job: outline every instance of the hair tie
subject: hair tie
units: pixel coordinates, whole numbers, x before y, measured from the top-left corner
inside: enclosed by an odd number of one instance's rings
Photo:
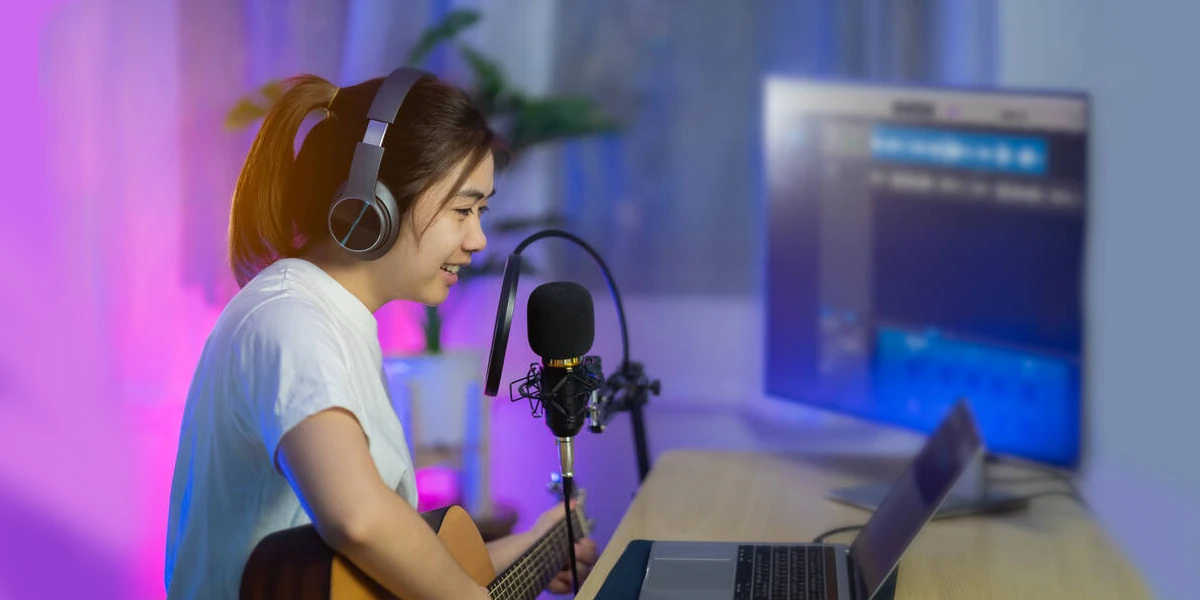
[[[332,114],[332,108],[338,94],[340,87],[336,87],[333,95],[328,103],[325,108],[326,118],[331,118]]]

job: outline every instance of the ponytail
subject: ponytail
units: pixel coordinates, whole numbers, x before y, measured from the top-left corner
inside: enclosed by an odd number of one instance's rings
[[[295,215],[290,208],[286,194],[293,167],[296,138],[304,120],[312,111],[329,108],[338,88],[326,79],[311,75],[303,75],[283,81],[284,93],[269,109],[249,151],[234,191],[229,221],[229,248],[231,267],[239,287],[243,286],[263,268],[281,257],[293,255],[296,251]]]

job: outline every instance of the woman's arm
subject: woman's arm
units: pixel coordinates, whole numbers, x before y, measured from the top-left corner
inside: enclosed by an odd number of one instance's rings
[[[472,581],[454,560],[419,514],[382,481],[369,453],[364,432],[356,418],[348,411],[334,408],[322,411],[307,418],[284,435],[279,446],[277,463],[311,516],[318,533],[324,541],[392,593],[407,599],[488,599],[486,591]]]
[[[524,532],[503,537],[487,543],[486,547],[495,571],[498,574],[508,568],[527,550],[537,541],[532,532]]]

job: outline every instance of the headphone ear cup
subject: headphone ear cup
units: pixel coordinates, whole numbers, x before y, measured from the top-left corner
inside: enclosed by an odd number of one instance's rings
[[[333,239],[344,249],[362,260],[374,260],[386,254],[394,244],[398,236],[398,223],[395,199],[386,185],[377,181],[375,188],[375,200],[371,201],[354,197],[343,196],[347,184],[342,184],[338,189],[328,214],[328,228]]]
[[[381,229],[380,238],[380,244],[372,259],[381,257],[392,249],[398,238],[401,219],[397,203],[390,189],[382,182],[377,180],[375,186],[376,206],[383,215],[383,221],[387,226]]]

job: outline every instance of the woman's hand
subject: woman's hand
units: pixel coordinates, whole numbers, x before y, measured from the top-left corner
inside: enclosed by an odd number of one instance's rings
[[[581,587],[598,559],[598,551],[596,543],[592,540],[586,538],[578,541],[575,545],[576,563],[579,582]],[[554,594],[565,594],[573,592],[573,583],[571,571],[569,565],[551,580],[546,589]]]
[[[593,539],[578,539],[579,531],[572,531],[576,538],[575,548],[576,568],[580,585],[586,580],[598,558],[598,548]],[[563,520],[565,516],[563,504],[559,503],[544,512],[539,516],[530,532],[533,539],[540,539]],[[564,594],[574,592],[570,565],[568,565],[551,580],[546,589],[554,594]],[[572,499],[570,508],[575,509],[576,503]]]
[[[529,532],[530,536],[534,539],[539,539],[547,534],[560,522],[564,520],[565,513],[563,505],[560,501],[542,513],[536,520]],[[570,504],[571,511],[575,509],[577,505],[576,501],[572,500]],[[572,532],[578,536],[579,532]]]

